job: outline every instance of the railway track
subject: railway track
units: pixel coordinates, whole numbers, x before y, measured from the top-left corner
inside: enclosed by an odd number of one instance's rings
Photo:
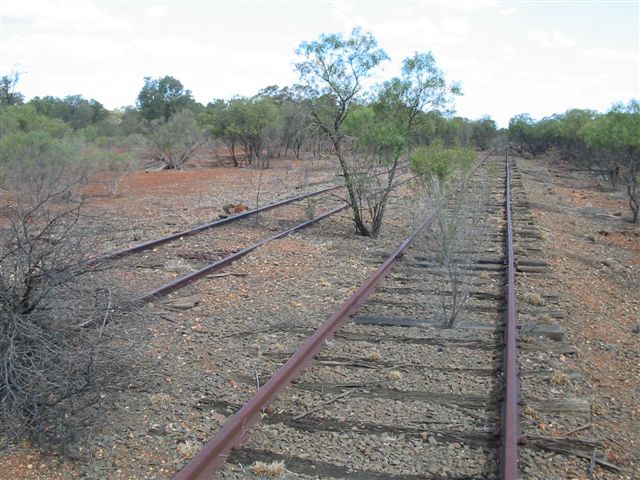
[[[202,233],[202,232],[250,217],[296,202],[311,198],[331,192],[344,187],[344,185],[335,185],[310,192],[290,197],[256,208],[242,212],[236,215],[224,218],[200,225],[194,228],[180,231],[133,245],[101,254],[91,259],[89,263],[96,264],[101,262],[114,260],[155,248],[161,245]]]
[[[439,261],[434,233],[415,243],[420,234],[418,228],[385,260],[380,268],[317,330],[287,325],[281,334],[308,337],[298,351],[265,353],[271,360],[283,366],[272,376],[259,372],[241,379],[246,385],[256,384],[257,392],[244,406],[215,398],[200,401],[206,409],[237,412],[175,478],[222,478],[246,478],[260,468],[283,468],[288,478],[410,479],[455,478],[514,479],[523,478],[546,478],[536,463],[561,458],[568,461],[587,457],[596,444],[590,439],[550,438],[531,430],[531,417],[557,420],[578,429],[589,407],[583,400],[552,395],[546,398],[539,395],[560,372],[553,360],[572,353],[572,348],[561,342],[561,330],[551,324],[539,323],[518,335],[517,300],[522,304],[526,318],[534,314],[526,288],[527,276],[546,272],[546,262],[540,260],[536,234],[517,172],[513,174],[494,156],[472,178],[472,186],[482,177],[487,186],[483,202],[476,202],[475,214],[483,216],[491,231],[474,239],[475,258],[464,269],[469,278],[469,297],[463,320],[458,318],[453,328],[442,328],[444,313],[436,313],[438,304],[451,297],[451,290],[443,289],[445,272]],[[473,189],[461,189],[443,211],[452,216],[460,194]],[[428,229],[442,217],[431,212],[421,224]],[[593,454],[592,462],[607,463]],[[504,190],[513,183],[514,194]],[[521,395],[520,378],[526,385]]]
[[[145,303],[155,301],[198,280],[222,269],[258,248],[270,242],[287,236],[294,232],[301,230],[349,208],[348,203],[331,193],[346,186],[337,185],[288,198],[251,210],[186,230],[99,255],[89,260],[90,264],[97,265],[124,259],[132,268],[129,274],[131,283],[143,289],[137,296],[138,301]],[[394,188],[405,183],[413,177],[395,182]],[[304,200],[313,202],[302,208],[299,204]],[[220,247],[212,249],[211,243]],[[272,210],[279,210],[275,216]],[[129,259],[136,254],[135,260]],[[226,227],[221,232],[220,227]]]
[[[111,261],[156,248],[156,247],[192,236],[197,235],[203,232],[248,218],[260,215],[262,213],[316,197],[321,197],[337,190],[345,188],[345,184],[339,184],[326,187],[316,190],[289,197],[230,216],[199,225],[193,228],[183,230],[156,238],[125,247],[112,250],[98,255],[88,260],[88,264],[97,264],[107,261]],[[407,168],[409,164],[405,163],[397,166],[397,172],[401,172]],[[380,175],[387,172],[381,172]]]
[[[230,462],[244,464],[284,461],[288,470],[303,478],[431,478],[453,474],[463,478],[497,478],[502,468],[507,478],[517,478],[518,390],[509,392],[514,402],[505,402],[507,423],[515,424],[515,435],[501,442],[497,436],[500,426],[504,368],[501,363],[502,337],[501,325],[504,302],[500,293],[502,282],[494,277],[490,290],[473,290],[469,309],[485,309],[482,320],[456,329],[441,329],[436,317],[429,318],[438,280],[443,270],[429,263],[422,248],[406,249],[419,234],[417,229],[383,264],[381,268],[339,309],[308,340],[192,461],[176,478],[205,478],[226,459],[230,449],[239,442],[265,409],[271,411],[247,446],[231,454]],[[493,177],[494,198],[486,203],[483,214],[494,219],[502,218],[504,211],[503,175]],[[275,393],[311,365],[288,394],[274,401]],[[486,250],[494,249],[493,237],[488,236],[481,247]],[[510,370],[516,372],[515,355],[508,354]],[[436,216],[432,213],[425,218],[422,227],[432,224]],[[385,283],[373,294],[376,284],[388,273]],[[353,322],[337,331],[357,309]],[[392,272],[392,268],[402,254],[403,262]],[[501,463],[500,444],[509,446],[503,449]],[[320,355],[312,364],[313,355]]]

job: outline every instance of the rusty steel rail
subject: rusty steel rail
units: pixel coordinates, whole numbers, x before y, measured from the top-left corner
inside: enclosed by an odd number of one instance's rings
[[[345,204],[307,221],[273,235],[235,253],[223,258],[196,271],[185,275],[173,281],[143,295],[137,299],[138,302],[145,303],[152,302],[203,277],[220,270],[225,267],[254,250],[270,242],[284,237],[296,231],[301,230],[332,215],[340,212],[350,207],[350,204]],[[415,175],[393,185],[392,189],[404,184],[415,178]]]
[[[520,434],[520,413],[519,409],[520,389],[518,374],[517,343],[517,306],[515,288],[515,273],[516,269],[513,242],[513,227],[511,205],[511,182],[508,149],[505,154],[505,167],[506,175],[505,186],[506,196],[505,207],[507,224],[506,229],[507,273],[506,295],[507,307],[505,318],[504,343],[505,343],[503,370],[504,382],[504,396],[502,410],[502,435],[500,476],[504,480],[517,480],[522,478],[518,465],[518,446]]]
[[[294,232],[305,228],[330,216],[348,208],[349,204],[346,204],[286,230],[280,232],[268,238],[262,240],[248,247],[206,266],[201,269],[181,277],[152,291],[145,294],[138,299],[139,302],[148,303],[158,299],[199,279],[223,268],[258,248],[270,242],[284,237]]]
[[[438,205],[434,211],[430,212],[412,232],[365,282],[327,319],[318,328],[298,349],[288,360],[248,401],[174,478],[174,480],[201,480],[208,479],[224,464],[229,453],[235,447],[239,447],[248,434],[249,430],[259,423],[262,413],[278,394],[300,375],[322,348],[327,340],[333,336],[368,298],[375,288],[384,278],[402,256],[407,247],[412,243],[417,234],[432,222],[442,205]],[[461,182],[451,195],[461,189],[466,180]],[[481,160],[472,173],[485,161],[486,157]],[[400,183],[406,183],[409,179]]]
[[[239,220],[263,212],[273,209],[307,198],[315,196],[345,187],[347,184],[342,184],[324,188],[313,192],[301,194],[288,198],[226,218],[200,225],[192,229],[182,231],[144,242],[125,248],[116,250],[102,254],[87,260],[88,265],[95,265],[105,261],[115,260],[136,253],[167,243],[182,237],[192,236],[206,230]],[[398,166],[396,170],[406,168],[409,163]],[[375,175],[381,175],[388,172],[382,172]]]
[[[419,232],[433,220],[436,212],[431,212],[395,250],[375,272],[315,331],[289,359],[224,426],[182,470],[176,475],[175,480],[209,479],[213,473],[223,465],[231,449],[242,442],[249,430],[259,422],[263,410],[276,396],[283,389],[299,376],[322,348],[326,340],[330,339],[335,333],[366,300],[378,284],[388,273]]]
[[[155,247],[162,244],[170,242],[179,238],[194,235],[203,231],[229,223],[263,212],[301,200],[310,197],[315,196],[344,187],[346,185],[336,185],[338,186],[327,187],[310,193],[302,194],[284,199],[255,209],[249,210],[233,216],[208,223],[200,225],[192,229],[182,231],[144,242],[125,248],[99,255],[87,261],[92,265],[109,260],[114,260]]]

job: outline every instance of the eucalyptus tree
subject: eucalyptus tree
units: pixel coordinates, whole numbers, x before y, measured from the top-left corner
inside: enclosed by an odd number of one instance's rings
[[[278,109],[271,98],[259,95],[252,97],[235,97],[228,101],[217,100],[209,104],[203,113],[198,116],[198,123],[210,131],[215,138],[223,140],[227,146],[235,166],[240,166],[243,161],[248,165],[252,165],[256,160],[260,167],[269,167],[269,150],[273,150],[272,138],[277,137],[278,143],[281,130],[281,121]],[[238,156],[240,149],[244,154],[244,159]]]
[[[615,167],[611,175],[624,184],[626,189],[630,208],[632,212],[632,221],[637,224],[640,219],[640,101],[634,99],[627,104],[618,103],[605,115],[599,117],[584,128],[584,133],[587,144],[596,149],[598,155],[615,159]]]
[[[535,157],[546,153],[554,144],[554,134],[556,123],[555,118],[546,117],[536,122],[529,114],[525,113],[511,118],[509,124],[509,140],[513,143],[515,148],[528,153]]]
[[[344,175],[357,234],[377,237],[382,225],[385,207],[402,154],[407,151],[416,119],[419,113],[428,107],[437,108],[445,106],[450,102],[452,94],[460,94],[458,84],[447,84],[431,53],[418,53],[404,60],[401,75],[386,82],[375,90],[371,83],[377,67],[388,58],[371,33],[355,28],[346,40],[341,34],[321,35],[318,40],[301,43],[297,51],[303,60],[295,65],[305,89],[306,102],[313,126],[317,128],[329,139]],[[374,99],[365,105],[366,97]]]
[[[498,133],[496,122],[488,116],[484,116],[481,118],[470,123],[472,128],[471,138],[475,147],[481,150],[487,150]]]
[[[158,120],[160,119],[166,122],[176,113],[195,104],[190,90],[185,90],[181,82],[173,77],[167,75],[161,78],[155,79],[148,77],[144,77],[144,84],[137,98],[136,104],[143,117],[148,121]]]
[[[301,104],[299,87],[286,87],[280,88],[276,85],[271,85],[259,91],[258,97],[270,99],[278,110],[278,121],[268,129],[268,143],[271,151],[269,156],[273,157],[277,148],[277,157],[280,158],[283,148],[285,158],[288,154],[291,149],[298,160],[299,159],[303,145],[309,136],[309,116]],[[279,144],[275,146],[276,136]]]
[[[365,224],[359,202],[354,169],[349,165],[346,148],[347,139],[344,124],[358,101],[362,99],[366,91],[366,82],[372,78],[378,66],[389,57],[386,52],[378,47],[376,39],[371,33],[355,28],[347,39],[340,34],[321,34],[318,40],[302,42],[296,52],[302,59],[295,65],[305,90],[306,104],[314,126],[328,138],[341,167],[345,179],[351,206],[353,210],[356,231],[364,236],[373,234]]]
[[[197,121],[214,139],[223,141],[233,161],[233,166],[237,167],[240,165],[237,154],[237,150],[240,142],[239,134],[235,125],[234,112],[230,108],[230,103],[222,99],[216,99],[207,104],[204,112],[197,116]]]
[[[89,100],[84,99],[81,95],[70,95],[63,98],[50,96],[40,97],[35,97],[27,103],[33,105],[38,113],[53,118],[61,119],[71,126],[74,130],[78,130],[100,122],[104,120],[108,117],[109,113],[100,102],[93,99]]]

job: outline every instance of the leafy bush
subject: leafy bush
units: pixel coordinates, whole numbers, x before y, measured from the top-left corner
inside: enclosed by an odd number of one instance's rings
[[[476,153],[472,149],[460,147],[445,147],[440,139],[428,146],[424,147],[420,147],[413,152],[410,159],[411,170],[417,175],[422,182],[426,183],[433,179],[443,182],[449,178],[457,171],[463,171],[468,169],[472,164],[475,159]]]

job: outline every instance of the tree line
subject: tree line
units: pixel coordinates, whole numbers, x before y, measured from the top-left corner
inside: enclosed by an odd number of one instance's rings
[[[626,103],[615,103],[606,114],[587,109],[572,109],[560,114],[556,114],[537,121],[527,114],[518,115],[512,118],[509,124],[509,140],[518,151],[536,157],[553,150],[559,153],[561,159],[569,163],[573,168],[589,170],[599,174],[603,179],[609,182],[612,189],[624,188],[627,194],[633,222],[638,224],[640,208],[640,102],[634,99]]]
[[[109,111],[96,99],[86,99],[79,95],[71,95],[61,98],[52,96],[36,97],[26,102],[23,95],[15,90],[20,76],[14,73],[0,79],[0,107],[2,111],[0,122],[0,139],[5,139],[13,133],[27,133],[37,130],[47,132],[52,138],[70,140],[84,145],[86,149],[105,150],[111,154],[112,160],[124,152],[139,156],[145,151],[169,169],[180,168],[203,146],[214,146],[225,150],[231,165],[268,167],[271,159],[289,156],[299,159],[306,154],[317,158],[332,149],[325,132],[318,128],[310,110],[310,91],[302,85],[280,87],[276,85],[267,86],[252,96],[238,96],[228,99],[213,99],[205,105],[195,101],[190,90],[174,77],[146,78],[134,105]],[[496,123],[488,116],[474,121],[434,109],[418,112],[412,122],[412,142],[418,145],[427,145],[440,138],[448,145],[458,145],[486,149],[497,133]],[[354,99],[353,107],[374,106],[365,96]],[[184,142],[179,134],[187,136]],[[330,95],[323,100],[332,101]]]

